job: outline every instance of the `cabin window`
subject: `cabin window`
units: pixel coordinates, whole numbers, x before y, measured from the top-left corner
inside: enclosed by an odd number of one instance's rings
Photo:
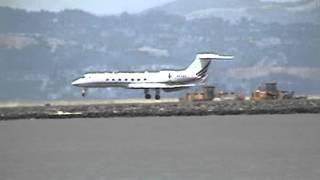
[[[115,79],[112,79],[112,81],[115,81]]]
[[[144,78],[144,82],[145,81],[148,79]]]
[[[140,79],[137,79],[137,81],[140,81]]]
[[[106,81],[109,81],[109,79],[106,79]]]
[[[131,81],[134,81],[134,79],[131,79]]]
[[[125,79],[125,81],[128,81],[128,79]]]
[[[120,81],[123,79],[118,79]]]

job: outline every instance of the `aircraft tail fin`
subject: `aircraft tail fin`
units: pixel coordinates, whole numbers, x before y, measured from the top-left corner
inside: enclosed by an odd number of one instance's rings
[[[212,53],[198,53],[195,59],[192,63],[192,64],[187,67],[186,70],[187,71],[191,73],[193,73],[200,77],[205,77],[212,60],[232,60],[233,58],[233,56],[224,56]]]

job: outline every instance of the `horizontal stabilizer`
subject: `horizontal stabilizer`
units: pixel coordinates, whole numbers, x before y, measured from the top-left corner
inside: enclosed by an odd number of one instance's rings
[[[204,54],[198,54],[198,58],[201,59],[205,59],[220,60],[231,60],[235,57],[231,56],[227,56],[221,55],[211,53],[208,53]]]
[[[213,54],[216,56],[212,59],[219,60],[231,60],[235,57],[231,56],[227,56],[219,55]]]

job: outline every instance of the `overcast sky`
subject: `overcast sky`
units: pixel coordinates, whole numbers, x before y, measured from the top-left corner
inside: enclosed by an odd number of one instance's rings
[[[81,9],[90,12],[94,14],[102,15],[111,14],[116,14],[121,13],[125,11],[131,13],[135,13],[170,2],[175,0],[0,0],[0,6],[6,6],[25,9],[33,11],[37,11],[42,9],[47,10],[53,11],[57,11],[65,9]],[[300,0],[261,0],[259,1],[285,2],[302,1]]]
[[[0,0],[0,6],[7,6],[16,8],[20,8],[35,11],[43,9],[53,11],[57,11],[62,10],[67,8],[70,9],[81,9],[92,13],[101,15],[106,14],[115,14],[120,13],[125,11],[131,13],[139,12],[146,9],[164,4],[174,0]]]

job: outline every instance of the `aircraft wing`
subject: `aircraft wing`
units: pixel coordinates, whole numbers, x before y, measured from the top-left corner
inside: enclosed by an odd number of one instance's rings
[[[186,88],[190,87],[199,86],[199,84],[174,84],[170,85],[172,84],[158,83],[133,83],[128,85],[128,88],[137,89],[167,89],[182,88]]]

